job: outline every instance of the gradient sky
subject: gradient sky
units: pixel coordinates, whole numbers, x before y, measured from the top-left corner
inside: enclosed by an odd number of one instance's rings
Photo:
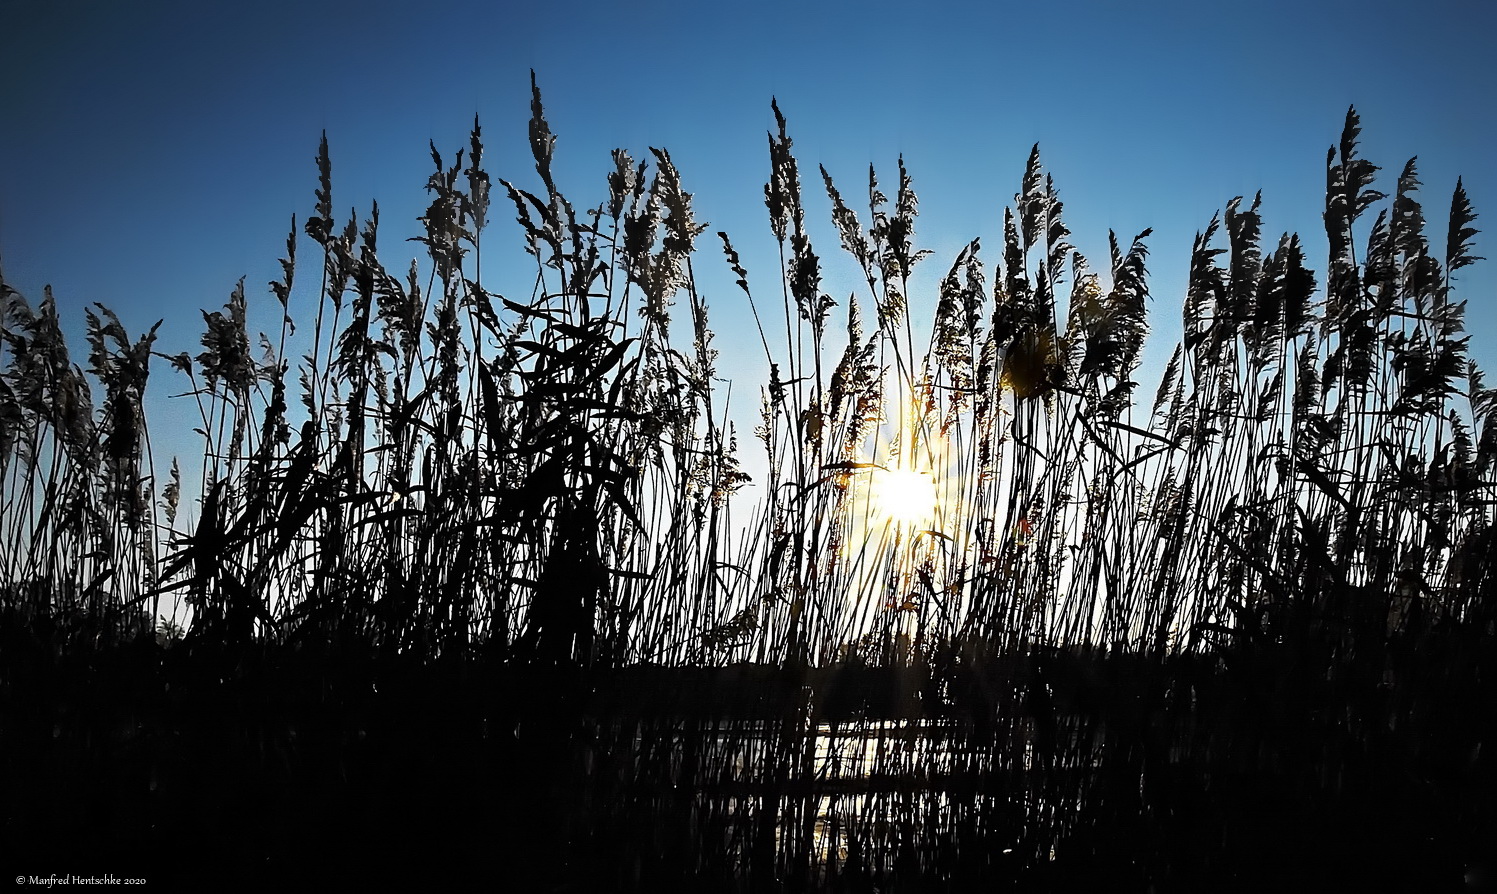
[[[713,232],[728,230],[760,295],[778,296],[776,256],[763,201],[771,95],[788,117],[828,291],[841,302],[856,285],[854,261],[840,253],[815,165],[824,164],[850,198],[862,193],[870,161],[891,194],[902,152],[922,203],[917,243],[930,249],[916,316],[933,311],[930,290],[965,242],[982,235],[991,262],[1031,144],[1056,180],[1076,247],[1104,269],[1108,227],[1124,241],[1149,226],[1153,301],[1148,361],[1157,365],[1174,345],[1192,235],[1232,198],[1262,190],[1265,241],[1298,230],[1323,284],[1326,246],[1321,218],[1325,156],[1353,103],[1363,117],[1362,155],[1383,167],[1377,186],[1390,192],[1401,164],[1417,153],[1433,244],[1441,251],[1450,193],[1461,174],[1484,230],[1497,230],[1497,4],[1475,0],[1215,3],[1027,3],[603,2],[554,3],[265,0],[251,4],[5,0],[0,6],[0,46],[7,71],[0,92],[0,258],[6,279],[36,303],[51,283],[81,363],[83,308],[96,300],[116,310],[133,336],[164,317],[158,350],[199,352],[200,308],[220,308],[240,276],[247,277],[253,328],[276,326],[267,282],[277,276],[291,214],[311,214],[319,133],[328,131],[338,216],[380,202],[384,263],[400,271],[421,246],[399,241],[418,232],[432,139],[448,160],[481,116],[489,173],[537,189],[526,141],[530,68],[536,70],[557,144],[557,182],[580,210],[603,199],[611,149],[668,148],[708,230],[697,258],[739,420],[754,419],[763,366]],[[484,284],[513,297],[528,298],[531,272],[506,202],[497,192],[485,249]],[[1474,357],[1497,367],[1494,261],[1463,270],[1457,296],[1469,299]],[[181,402],[150,417],[158,449],[193,419]],[[156,396],[182,390],[186,380],[160,362],[151,379]],[[313,285],[312,243],[303,237],[302,286]],[[1497,258],[1497,236],[1482,232],[1475,253]]]

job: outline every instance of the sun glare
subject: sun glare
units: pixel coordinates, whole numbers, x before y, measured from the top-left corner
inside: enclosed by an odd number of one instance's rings
[[[904,469],[888,470],[878,469],[873,472],[871,483],[871,491],[878,511],[888,519],[897,523],[928,526],[934,518],[936,501],[934,482],[930,474]]]

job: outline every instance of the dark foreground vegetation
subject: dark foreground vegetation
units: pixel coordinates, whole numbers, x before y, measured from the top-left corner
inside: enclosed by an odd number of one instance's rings
[[[1441,248],[1430,246],[1412,160],[1382,211],[1352,112],[1327,164],[1323,289],[1294,235],[1263,246],[1259,201],[1235,201],[1197,237],[1184,307],[1183,338],[1150,402],[1135,403],[1133,376],[1146,332],[1146,233],[1111,249],[1101,276],[1070,245],[1057,192],[1032,153],[991,267],[973,241],[940,279],[926,348],[910,320],[916,199],[902,160],[892,208],[870,168],[865,222],[822,170],[837,235],[867,293],[839,303],[826,293],[802,206],[799,170],[778,108],[765,198],[782,265],[773,297],[756,289],[726,233],[717,236],[772,360],[755,437],[771,461],[751,512],[693,260],[700,225],[667,152],[652,150],[655,171],[618,150],[605,201],[579,215],[552,180],[552,136],[536,91],[530,131],[538,188],[499,181],[536,265],[531,295],[510,300],[485,286],[479,250],[492,208],[479,131],[449,165],[436,150],[423,236],[430,267],[391,274],[377,255],[378,213],[336,225],[325,141],[314,215],[292,233],[270,304],[280,330],[252,340],[244,284],[207,321],[200,354],[164,355],[102,308],[88,314],[88,374],[70,360],[50,293],[36,309],[6,286],[0,389],[0,853],[16,874],[95,873],[218,887],[475,879],[505,890],[606,891],[1334,890],[1461,891],[1480,887],[1496,840],[1497,572],[1492,565],[1497,396],[1469,360],[1453,275],[1472,262],[1473,212],[1457,183]],[[155,357],[188,379],[205,442],[194,510],[181,518],[182,473],[155,469],[142,401]],[[899,469],[934,483],[935,511],[903,517],[880,500],[879,475]],[[298,246],[301,232],[319,249],[313,310],[300,321]]]
[[[1497,834],[1490,759],[1492,674],[1479,637],[1432,637],[1452,653],[1439,660],[1329,662],[1329,643],[1308,656],[1277,645],[1225,668],[1204,657],[1107,656],[1089,651],[986,661],[967,670],[849,667],[806,671],[747,665],[716,669],[639,668],[592,675],[483,663],[420,663],[278,651],[243,661],[228,676],[216,660],[139,648],[63,662],[23,650],[6,666],[7,865],[65,867],[231,887],[297,880],[489,879],[519,890],[841,890],[845,891],[1108,890],[1219,891],[1300,890],[1468,891]]]

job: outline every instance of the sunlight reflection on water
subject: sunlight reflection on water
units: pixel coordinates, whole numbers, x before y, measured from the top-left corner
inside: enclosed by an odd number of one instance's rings
[[[819,723],[812,732],[786,733],[771,723],[727,724],[703,731],[702,785],[696,797],[700,812],[725,817],[727,852],[742,858],[754,847],[754,831],[773,811],[772,847],[781,860],[807,860],[820,872],[856,857],[868,863],[887,864],[901,852],[937,847],[940,832],[966,826],[994,828],[987,818],[1012,813],[1025,796],[982,791],[976,781],[985,777],[1001,762],[1007,772],[1026,772],[1035,764],[1031,747],[1004,755],[965,740],[950,722],[927,720],[860,721],[840,724]],[[781,789],[766,787],[764,781],[775,778],[776,766],[784,768]],[[1018,807],[1020,818],[1044,807],[1036,801]],[[1005,853],[1019,845],[1017,828],[1013,840],[1004,844]]]

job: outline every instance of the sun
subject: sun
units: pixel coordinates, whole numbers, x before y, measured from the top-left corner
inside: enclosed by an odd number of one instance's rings
[[[907,469],[874,469],[870,486],[876,510],[892,523],[930,526],[935,514],[936,496],[934,481],[928,472],[919,472]]]

